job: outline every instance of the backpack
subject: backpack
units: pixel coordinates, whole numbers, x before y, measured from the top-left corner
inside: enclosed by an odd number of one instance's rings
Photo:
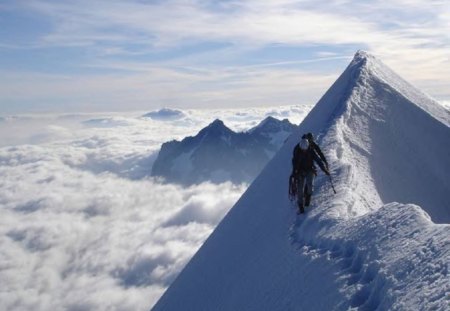
[[[303,175],[311,171],[315,173],[316,169],[314,163],[314,157],[313,153],[314,151],[310,148],[304,151],[299,147],[298,143],[294,149],[294,154],[292,162],[293,167],[293,171],[298,173],[299,174]]]

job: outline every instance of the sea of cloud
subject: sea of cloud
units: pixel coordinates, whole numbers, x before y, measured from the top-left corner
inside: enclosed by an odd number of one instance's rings
[[[164,114],[156,118],[142,117],[146,112],[95,114],[5,116],[0,119],[0,309],[10,310],[149,310],[249,185],[217,184],[205,183],[185,188],[150,177],[151,167],[163,142],[195,134],[216,118],[221,118],[232,130],[243,131],[257,125],[267,114],[299,124],[311,106],[284,106],[284,107],[217,110],[197,110],[175,111],[177,118],[164,119]]]

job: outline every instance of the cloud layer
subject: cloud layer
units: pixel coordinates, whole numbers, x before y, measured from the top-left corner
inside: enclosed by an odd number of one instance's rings
[[[259,109],[216,111],[184,110],[185,118],[171,121],[157,121],[139,117],[142,113],[98,115],[28,116],[9,117],[0,121],[1,139],[10,143],[0,148],[0,204],[2,216],[0,220],[0,299],[4,308],[10,310],[146,310],[152,306],[231,207],[245,190],[247,186],[228,183],[216,185],[206,183],[186,188],[162,183],[146,176],[161,142],[194,133],[219,115],[235,130],[250,128],[267,114],[299,121],[309,109],[294,106]],[[14,142],[14,134],[3,130],[14,127],[19,134]]]

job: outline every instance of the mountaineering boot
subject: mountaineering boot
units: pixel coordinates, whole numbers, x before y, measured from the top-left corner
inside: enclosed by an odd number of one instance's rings
[[[305,197],[305,206],[309,206],[310,205],[311,195],[312,194],[306,194]]]

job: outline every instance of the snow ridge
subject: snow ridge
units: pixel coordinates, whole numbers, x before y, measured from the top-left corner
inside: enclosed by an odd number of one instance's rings
[[[356,63],[363,63],[361,73],[361,79],[364,75],[364,79],[376,79],[386,87],[394,90],[409,100],[412,104],[416,105],[441,122],[449,126],[450,124],[450,111],[446,109],[435,100],[415,87],[398,75],[386,65],[372,55],[364,51],[358,51],[355,55],[353,62]]]
[[[334,310],[347,310],[352,307],[361,310],[411,310],[420,305],[420,310],[444,310],[448,303],[445,298],[449,294],[448,261],[450,251],[447,233],[449,225],[434,225],[418,206],[391,203],[364,217],[334,225],[329,231],[342,232],[339,234],[321,235],[319,239],[313,238],[313,232],[298,218],[290,228],[290,239],[292,244],[301,255],[307,256],[312,260],[325,259],[338,270],[336,281],[345,297]]]
[[[450,214],[450,185],[446,179],[450,174],[450,148],[448,141],[450,130],[446,115],[434,116],[442,108],[419,91],[415,90],[374,57],[364,52],[358,52],[348,67],[321,99],[278,153],[265,168],[159,301],[153,310],[443,310],[447,307],[450,290],[450,277],[448,273]],[[325,152],[332,171],[337,193],[332,193],[327,178],[319,173],[312,204],[305,215],[295,216],[295,208],[287,198],[287,187],[292,151],[301,134],[310,131],[317,134],[319,144]]]

